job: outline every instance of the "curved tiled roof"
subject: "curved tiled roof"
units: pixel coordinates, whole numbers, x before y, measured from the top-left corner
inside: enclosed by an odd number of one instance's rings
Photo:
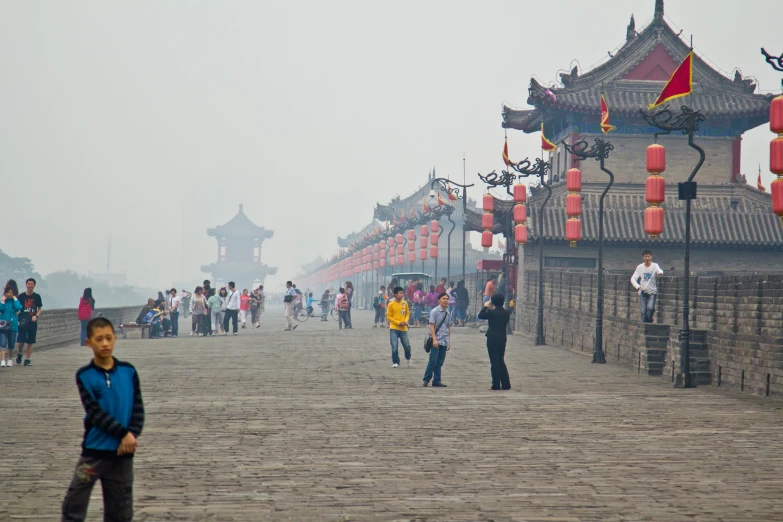
[[[230,221],[225,224],[207,230],[208,235],[218,237],[253,237],[261,239],[268,239],[273,237],[274,232],[256,225],[243,213],[243,205],[240,204],[238,212]]]

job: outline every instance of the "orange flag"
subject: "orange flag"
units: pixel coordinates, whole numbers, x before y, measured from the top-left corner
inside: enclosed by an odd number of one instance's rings
[[[438,206],[442,206],[446,205],[445,200],[444,202],[442,198],[440,192],[437,193]]]
[[[423,212],[427,213],[431,211],[430,207],[425,203],[427,202],[423,202]]]
[[[410,210],[410,215],[409,213],[410,219],[415,219],[415,212],[413,207],[411,207]]]
[[[450,201],[457,201],[459,198],[453,193],[449,184],[447,188],[447,192],[448,198]]]
[[[759,169],[757,181],[757,188],[759,191],[766,192],[766,190],[762,183],[761,173],[761,169],[759,165]]]
[[[506,166],[510,166],[511,162],[509,158],[507,138],[505,140],[503,151],[503,160]]]
[[[547,139],[544,133],[544,124],[542,120],[541,127],[541,133],[542,149],[547,152],[553,152],[557,149],[556,145]]]
[[[649,108],[651,110],[669,101],[692,93],[693,75],[693,52],[691,51],[684,60],[673,73],[656,100]]]
[[[616,127],[610,124],[609,119],[609,111],[605,99],[603,92],[601,95],[601,123],[600,125],[603,133],[607,133],[617,129]]]

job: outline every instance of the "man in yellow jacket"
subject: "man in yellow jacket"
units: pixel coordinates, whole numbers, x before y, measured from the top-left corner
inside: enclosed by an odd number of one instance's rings
[[[390,332],[390,341],[392,354],[393,368],[398,368],[400,364],[400,359],[398,353],[398,344],[401,342],[403,346],[406,360],[409,368],[411,367],[411,352],[410,343],[408,337],[408,324],[410,317],[410,310],[407,302],[403,300],[404,294],[403,288],[399,287],[395,287],[393,291],[394,298],[387,306],[386,316],[389,324]]]

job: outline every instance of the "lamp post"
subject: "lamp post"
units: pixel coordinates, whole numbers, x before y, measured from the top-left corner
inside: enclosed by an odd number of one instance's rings
[[[547,162],[537,157],[532,165],[528,158],[516,164],[512,163],[511,166],[518,174],[518,178],[526,178],[532,176],[538,177],[542,186],[547,190],[547,195],[540,207],[537,227],[539,238],[539,260],[538,283],[538,308],[535,345],[546,345],[544,329],[544,314],[543,301],[544,297],[543,274],[543,260],[544,232],[543,227],[544,209],[552,194],[551,188],[546,182],[546,177],[547,173],[551,173],[551,161]]]
[[[439,185],[439,189],[447,193],[450,200],[453,196],[458,200],[462,200],[463,204],[463,230],[462,253],[462,278],[466,277],[466,237],[467,225],[466,221],[467,199],[466,189],[475,185],[473,184],[460,185],[446,178],[436,178],[431,183],[431,190],[434,190],[436,185]],[[449,265],[450,267],[450,258]]]
[[[772,209],[775,214],[783,219],[783,94],[773,99],[770,105],[770,120],[769,129],[778,136],[772,140],[770,144],[770,171],[778,177],[770,184],[770,191],[772,199]],[[783,72],[783,54],[778,57],[770,56],[762,47],[761,52],[765,57],[767,62],[777,71]],[[783,80],[781,80],[781,87],[783,87]]]
[[[581,160],[592,159],[599,161],[600,169],[609,176],[609,181],[599,199],[599,227],[598,250],[598,286],[596,324],[593,357],[592,363],[605,364],[606,360],[603,348],[602,328],[603,324],[604,292],[603,253],[604,229],[604,199],[614,181],[614,174],[605,167],[605,161],[614,148],[611,142],[605,141],[601,138],[595,138],[595,144],[588,149],[588,143],[583,139],[571,145],[563,143],[566,150]]]
[[[429,213],[430,219],[440,220],[444,216],[448,219],[452,226],[447,236],[447,280],[450,280],[450,263],[451,233],[455,230],[456,224],[451,217],[455,209],[454,206],[446,204],[438,204],[435,190],[430,190],[430,199],[431,205],[429,205],[430,211]],[[439,237],[444,230],[441,226],[438,235]],[[438,261],[436,258],[436,279],[437,277],[437,265]]]
[[[685,218],[685,239],[684,282],[682,312],[683,318],[680,336],[680,373],[675,382],[675,387],[690,388],[697,385],[691,380],[689,355],[690,339],[689,317],[690,269],[691,213],[691,201],[697,197],[697,184],[693,180],[704,162],[706,157],[704,149],[694,143],[694,135],[699,129],[700,123],[705,120],[705,116],[700,112],[689,107],[682,105],[679,114],[675,114],[665,106],[654,112],[647,112],[640,108],[640,115],[648,124],[662,130],[654,136],[679,132],[688,136],[688,146],[696,150],[699,154],[699,160],[686,182],[682,182],[678,184],[679,199],[686,201]]]

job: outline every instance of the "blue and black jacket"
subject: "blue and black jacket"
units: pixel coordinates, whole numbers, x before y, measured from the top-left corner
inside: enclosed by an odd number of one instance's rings
[[[144,409],[138,374],[132,365],[113,358],[114,364],[111,369],[106,370],[96,365],[93,361],[76,372],[76,382],[86,414],[84,420],[85,433],[82,448],[82,456],[105,458],[118,458],[117,453],[122,438],[129,432],[138,438],[142,431],[144,423]],[[134,454],[127,454],[119,458],[130,458]]]

